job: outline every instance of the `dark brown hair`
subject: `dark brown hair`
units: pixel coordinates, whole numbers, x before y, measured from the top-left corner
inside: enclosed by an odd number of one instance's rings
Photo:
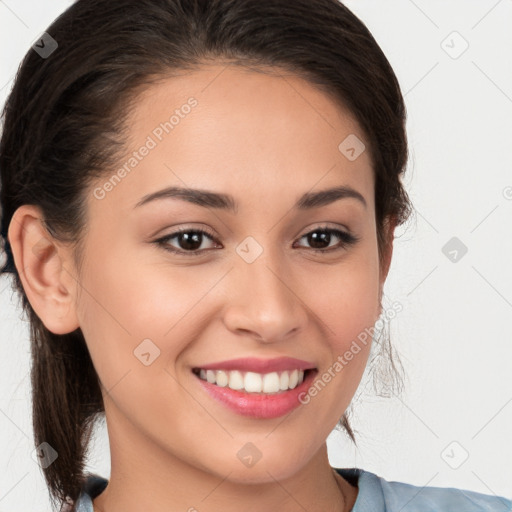
[[[119,0],[78,0],[56,19],[46,31],[59,45],[46,59],[32,49],[24,57],[2,114],[3,128],[0,146],[1,199],[1,235],[7,259],[0,273],[11,273],[30,323],[32,360],[31,376],[35,446],[47,441],[58,453],[58,458],[43,471],[53,503],[77,499],[83,483],[88,444],[96,422],[104,413],[100,384],[80,328],[64,336],[51,333],[36,315],[25,295],[7,238],[8,227],[16,209],[26,203],[40,207],[49,236],[73,244],[75,260],[80,270],[83,236],[87,225],[86,194],[91,181],[110,171],[119,156],[127,130],[124,121],[138,93],[159,79],[181,70],[193,70],[206,61],[219,60],[263,69],[273,67],[304,77],[349,109],[364,131],[374,166],[377,237],[380,258],[387,243],[383,222],[392,218],[400,226],[409,216],[411,205],[400,180],[407,161],[406,112],[399,84],[391,66],[366,26],[338,0]],[[345,412],[338,426],[343,427],[355,444],[355,437]],[[387,354],[392,362],[390,341]]]

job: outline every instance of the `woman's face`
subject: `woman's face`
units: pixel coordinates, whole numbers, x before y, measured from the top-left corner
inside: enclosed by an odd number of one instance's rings
[[[186,75],[170,78],[146,89],[130,113],[128,150],[115,169],[93,185],[88,196],[88,229],[76,312],[103,388],[113,466],[138,462],[139,469],[175,461],[235,481],[262,482],[291,475],[317,455],[353,397],[365,367],[370,345],[358,342],[358,335],[374,325],[380,312],[380,289],[386,275],[379,270],[374,203],[374,181],[369,151],[362,151],[363,132],[353,118],[325,95],[298,77],[262,74],[237,67],[215,64]],[[283,357],[301,359],[317,370],[306,374],[306,379],[325,380],[314,396],[292,392],[248,398],[236,390],[230,393],[242,398],[229,406],[215,397],[228,387],[206,383],[192,370],[240,358],[256,358],[265,361]],[[168,188],[209,191],[201,200],[169,195],[145,201],[149,195]],[[259,376],[245,377],[246,367],[241,373],[218,374],[236,387],[242,382],[259,386]],[[354,193],[307,201],[299,199],[336,187],[350,188]],[[280,387],[283,367],[267,367],[253,373],[276,373]],[[335,232],[322,233],[322,229],[339,230],[355,237],[352,244]],[[344,355],[356,340],[360,350],[349,361]],[[277,378],[265,377],[268,386]],[[272,407],[261,403],[273,399]],[[186,234],[173,236],[181,228]]]

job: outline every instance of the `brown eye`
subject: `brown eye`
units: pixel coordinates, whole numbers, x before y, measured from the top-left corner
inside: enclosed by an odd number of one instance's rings
[[[198,249],[201,247],[204,237],[214,240],[213,235],[206,231],[201,229],[189,229],[185,228],[165,236],[154,242],[171,252],[179,254],[196,256],[197,255],[201,255],[206,249]],[[179,247],[177,249],[169,243],[169,240],[173,240],[175,238]]]
[[[302,236],[301,239],[306,238],[307,242],[311,245],[312,250],[316,252],[329,252],[345,248],[356,243],[359,239],[359,238],[349,233],[337,229],[327,228],[318,228]],[[330,244],[333,239],[333,234],[335,239],[341,240],[337,245],[330,247]]]
[[[188,256],[198,256],[203,254],[207,249],[200,249],[205,237],[216,242],[214,236],[210,233],[202,229],[194,229],[184,228],[163,237],[154,242],[168,251],[176,254]],[[318,228],[302,236],[300,239],[306,239],[312,251],[320,253],[325,253],[343,249],[358,242],[359,238],[347,232],[331,228]],[[169,243],[175,238],[178,247]],[[332,246],[331,241],[338,239],[338,243]]]

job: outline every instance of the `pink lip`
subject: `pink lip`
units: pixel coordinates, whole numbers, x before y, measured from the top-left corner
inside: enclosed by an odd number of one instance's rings
[[[298,369],[303,370],[312,369],[316,368],[314,364],[303,360],[289,357],[281,357],[272,359],[248,358],[241,358],[213,363],[196,367],[208,370],[224,370],[229,371],[234,370],[249,371],[259,373],[266,373],[290,370]]]
[[[196,375],[195,377],[199,383],[209,396],[238,414],[249,417],[261,419],[267,419],[279,417],[289,413],[304,403],[300,400],[306,395],[318,371],[306,372],[303,382],[294,388],[287,391],[283,391],[275,394],[266,394],[250,393],[243,391],[233,390],[228,387],[221,387],[203,380]]]

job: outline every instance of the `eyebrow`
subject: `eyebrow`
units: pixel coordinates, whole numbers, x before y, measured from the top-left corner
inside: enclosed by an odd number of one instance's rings
[[[236,213],[239,206],[231,195],[200,189],[196,189],[177,187],[169,187],[144,196],[133,208],[139,207],[152,201],[172,198],[176,198],[207,208],[229,211]],[[354,198],[367,207],[366,201],[362,194],[348,186],[340,186],[315,192],[307,192],[300,197],[295,204],[293,208],[303,211],[328,205],[340,199]]]

